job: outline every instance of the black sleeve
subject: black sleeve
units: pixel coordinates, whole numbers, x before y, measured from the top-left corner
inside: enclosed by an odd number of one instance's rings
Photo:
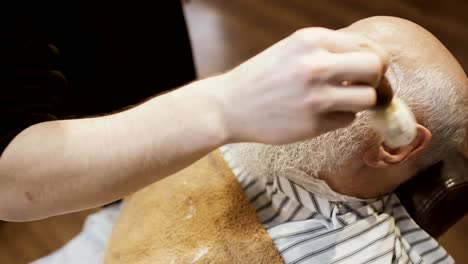
[[[51,120],[56,120],[60,114],[59,103],[64,95],[66,80],[58,69],[58,55],[55,48],[47,42],[37,29],[37,26],[30,16],[16,16],[12,13],[0,27],[1,42],[0,47],[0,66],[1,70],[0,77],[0,155],[17,134],[26,128],[34,124]]]
[[[20,1],[7,1],[13,8],[2,6],[2,13],[9,14],[0,17],[0,155],[18,133],[30,126],[44,121],[107,114],[137,103],[157,94],[182,85],[195,79],[195,72],[190,44],[180,1],[149,1],[145,0],[119,1],[102,0],[94,1],[70,0],[22,0]]]
[[[7,80],[2,80],[2,87],[0,97],[0,120],[1,124],[0,131],[0,155],[16,135],[29,126],[46,121],[57,120],[60,115],[60,102],[64,93],[60,91],[62,79],[60,72],[53,70],[36,69],[24,70],[23,68],[23,72],[19,71],[9,76],[14,78],[4,78]]]

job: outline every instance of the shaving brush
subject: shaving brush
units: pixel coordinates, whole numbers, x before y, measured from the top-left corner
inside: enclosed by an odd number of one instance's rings
[[[373,110],[371,114],[371,123],[374,129],[384,138],[384,142],[387,147],[394,149],[410,144],[417,137],[416,120],[414,115],[406,103],[400,99],[393,95],[393,91],[386,77],[383,77],[380,83],[376,89],[377,97],[376,107]]]

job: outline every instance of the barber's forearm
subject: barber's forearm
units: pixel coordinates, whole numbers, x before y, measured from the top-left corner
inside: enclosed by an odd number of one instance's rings
[[[217,77],[193,83],[181,89],[150,100],[143,104],[123,112],[103,117],[49,122],[38,124],[25,130],[12,141],[1,157],[0,162],[0,218],[20,221],[37,219],[93,207],[107,203],[122,197],[187,166],[226,142],[227,134],[224,130],[216,103],[209,90],[214,89],[219,85]]]
[[[14,219],[34,219],[96,206],[112,201],[183,168],[224,143],[241,142],[253,142],[273,144],[284,144],[307,139],[347,125],[353,121],[356,113],[374,106],[376,99],[374,86],[379,82],[387,61],[385,52],[375,43],[356,35],[319,28],[311,28],[298,31],[225,74],[197,82],[118,114],[92,119],[52,122],[35,125],[22,133],[11,143],[0,158],[0,217]],[[343,85],[345,80],[368,85]]]

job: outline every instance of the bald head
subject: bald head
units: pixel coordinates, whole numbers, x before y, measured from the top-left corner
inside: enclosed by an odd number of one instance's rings
[[[389,54],[389,66],[386,75],[397,95],[409,103],[416,115],[419,122],[427,127],[433,134],[433,141],[425,156],[432,156],[431,163],[441,158],[443,153],[456,149],[466,153],[468,118],[468,80],[466,75],[459,63],[440,41],[429,32],[420,26],[410,21],[395,17],[377,16],[358,21],[341,30],[362,35],[376,42],[384,48]]]
[[[390,164],[386,167],[371,167],[364,157],[369,153],[379,158],[384,141],[368,126],[368,112],[359,113],[357,119],[351,126],[333,131],[307,141],[288,145],[272,146],[253,144],[243,144],[233,147],[234,156],[255,174],[268,177],[279,176],[288,178],[312,192],[325,189],[316,186],[322,184],[318,179],[323,179],[332,189],[343,194],[368,198],[389,192],[421,170],[441,160],[449,153],[466,149],[468,120],[468,81],[465,73],[454,57],[430,32],[407,20],[391,17],[374,17],[361,20],[340,30],[361,35],[375,41],[389,53],[389,64],[385,74],[396,96],[406,102],[414,113],[418,122],[432,137],[423,148],[416,147],[408,152],[409,154],[397,164]],[[396,153],[386,153],[391,156]]]
[[[465,94],[467,86],[467,78],[465,73],[459,63],[438,39],[434,37],[431,33],[420,26],[410,21],[401,18],[381,16],[377,16],[360,20],[345,28],[341,29],[343,31],[355,33],[363,35],[373,40],[386,49],[390,56],[391,64],[404,68],[414,69],[420,67],[436,67],[441,71],[452,76],[456,80],[465,85]]]

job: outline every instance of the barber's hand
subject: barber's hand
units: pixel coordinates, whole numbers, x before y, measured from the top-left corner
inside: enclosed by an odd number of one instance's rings
[[[255,142],[273,144],[289,143],[317,136],[321,134],[350,124],[355,119],[355,113],[373,107],[376,101],[375,86],[379,83],[386,64],[386,54],[378,45],[365,38],[348,33],[320,28],[309,28],[300,30],[286,38],[229,72],[219,77],[227,84],[218,90],[222,103],[223,119],[229,135],[229,142]]]

